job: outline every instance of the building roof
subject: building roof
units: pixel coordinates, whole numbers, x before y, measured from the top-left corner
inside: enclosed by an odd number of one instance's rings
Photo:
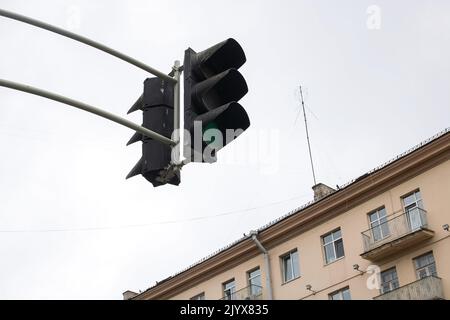
[[[321,202],[330,197],[338,193],[342,192],[346,189],[378,172],[409,155],[444,136],[450,133],[450,126],[442,131],[416,145],[415,146],[384,163],[356,178],[338,187],[337,190],[320,199],[311,201],[306,203],[301,206],[294,209],[285,214],[280,217],[257,229],[257,233],[265,231],[279,224],[283,221],[295,215],[299,215],[306,209],[319,202]],[[171,276],[155,283],[155,285],[150,287],[135,297],[136,298],[172,279],[177,277],[189,270],[197,266],[202,264],[220,254],[236,246],[251,237],[251,235],[245,235],[237,240],[218,250],[194,263]]]

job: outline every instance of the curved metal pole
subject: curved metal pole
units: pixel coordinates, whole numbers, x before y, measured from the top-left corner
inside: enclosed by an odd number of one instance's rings
[[[33,19],[22,15],[1,9],[0,10],[0,15],[11,19],[19,21],[44,29],[61,35],[72,39],[93,47],[110,54],[150,73],[164,80],[176,83],[176,80],[168,75],[153,68],[135,59],[113,49],[87,38],[66,30],[57,27],[38,20]]]
[[[161,142],[170,146],[174,146],[176,143],[172,140],[148,129],[138,125],[126,119],[90,105],[56,94],[40,89],[30,86],[6,80],[0,78],[0,86],[6,87],[36,95],[66,104],[97,115],[122,125],[153,139]]]
[[[174,78],[178,81],[174,86],[174,132],[173,139],[177,144],[173,150],[172,159],[172,163],[178,165],[180,164],[180,73],[181,75],[180,66],[180,61],[176,60],[173,67]]]

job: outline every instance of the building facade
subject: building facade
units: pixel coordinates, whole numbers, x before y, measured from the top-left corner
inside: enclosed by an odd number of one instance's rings
[[[450,299],[450,158],[450,131],[448,129],[374,170],[335,190],[322,184],[313,187],[315,194],[314,201],[253,232],[218,252],[139,294],[129,291],[124,293],[124,299],[341,299]]]

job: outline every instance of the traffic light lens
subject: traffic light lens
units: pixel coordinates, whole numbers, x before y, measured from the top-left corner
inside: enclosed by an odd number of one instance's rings
[[[225,139],[226,135],[226,129],[235,130],[240,130],[245,131],[250,125],[250,121],[246,111],[244,109],[239,103],[234,102],[221,106],[207,113],[200,115],[194,120],[202,123],[203,133],[210,128],[218,129],[222,134]]]
[[[206,132],[211,129],[219,129],[218,124],[214,121],[213,121],[204,126],[202,132],[204,138],[205,136],[205,132]],[[213,134],[210,139],[203,141],[208,145],[212,146],[210,147],[215,147],[215,143],[216,144],[220,141],[216,141],[216,138]]]

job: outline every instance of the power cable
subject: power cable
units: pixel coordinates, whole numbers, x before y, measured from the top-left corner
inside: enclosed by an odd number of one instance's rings
[[[133,228],[146,227],[158,225],[172,224],[205,220],[220,217],[232,215],[255,210],[260,209],[294,200],[305,197],[305,195],[301,195],[303,196],[299,196],[262,205],[239,210],[235,210],[221,213],[213,215],[195,217],[183,219],[162,221],[150,223],[143,224],[139,224],[116,226],[94,227],[90,227],[51,229],[30,229],[0,230],[0,233],[39,233],[62,232],[89,231],[96,231],[109,230],[122,229]]]

